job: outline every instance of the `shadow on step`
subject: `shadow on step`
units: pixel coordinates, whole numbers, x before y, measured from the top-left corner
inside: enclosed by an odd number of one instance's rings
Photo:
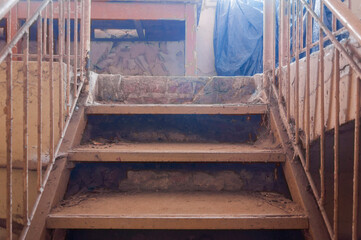
[[[83,144],[95,142],[102,143],[133,142],[223,142],[227,143],[231,142],[238,143],[253,143],[262,135],[267,135],[266,120],[259,115],[238,116],[210,115],[144,115],[89,115],[87,125],[82,140]]]
[[[180,230],[108,230],[70,230],[67,234],[67,240],[90,240],[111,239],[116,240],[120,239],[125,240],[194,240],[222,240],[224,239],[231,240],[300,240],[304,239],[302,231],[298,230]]]
[[[131,191],[228,191],[233,192],[238,191],[277,192],[290,199],[290,196],[281,166],[276,163],[255,163],[251,164],[235,163],[80,163],[73,169],[69,183],[66,198],[79,193],[97,191],[101,189],[124,192]]]

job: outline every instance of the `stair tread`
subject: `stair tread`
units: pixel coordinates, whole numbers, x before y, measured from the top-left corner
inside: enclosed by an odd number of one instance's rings
[[[47,228],[87,228],[108,229],[112,228],[123,229],[247,229],[306,229],[308,224],[307,217],[301,207],[297,204],[279,194],[274,193],[246,192],[145,192],[135,193],[108,192],[106,193],[88,193],[63,202],[49,214],[47,221]]]
[[[69,159],[73,161],[106,161],[141,162],[145,161],[166,162],[217,162],[282,162],[286,160],[282,149],[270,146],[266,147],[262,144],[237,144],[215,143],[123,143],[117,144],[93,145],[82,145],[75,148],[69,152]]]
[[[233,114],[243,115],[248,114],[263,114],[267,113],[267,104],[123,104],[115,103],[113,104],[104,104],[88,105],[86,108],[86,113],[89,114]]]

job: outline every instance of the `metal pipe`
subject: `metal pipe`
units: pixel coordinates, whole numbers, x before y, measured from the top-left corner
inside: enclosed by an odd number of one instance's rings
[[[290,94],[291,88],[290,69],[290,63],[291,59],[290,54],[291,37],[290,32],[290,12],[291,10],[290,5],[290,1],[287,1],[287,44],[286,43],[287,49],[287,56],[286,54],[287,60],[287,75],[286,73],[287,81],[287,91],[286,96],[287,118],[287,122],[290,122],[290,109],[291,111],[290,102],[291,97]]]
[[[307,22],[306,43],[306,72],[305,101],[306,117],[305,121],[306,143],[306,171],[309,171],[310,165],[310,77],[311,79],[310,72],[310,45],[312,42],[311,34],[312,30],[312,17],[309,12],[308,14],[307,12]]]
[[[303,49],[304,45],[303,37],[304,33],[304,26],[303,21],[304,23],[303,19],[304,15],[303,13],[303,9],[304,7],[302,3],[301,5],[301,10],[300,8],[301,17],[300,22],[301,20],[301,28],[300,41],[301,49]]]
[[[49,53],[50,57],[49,68],[49,75],[50,79],[49,80],[50,100],[50,109],[49,113],[50,121],[50,129],[49,150],[49,161],[52,162],[54,161],[54,85],[53,87],[54,83],[53,62],[53,50],[54,52],[53,41],[54,36],[53,27],[53,1],[50,1],[50,7],[49,11],[50,15],[49,26]]]
[[[292,16],[292,56],[295,57],[295,53],[296,39],[296,20],[297,22],[296,17],[296,10],[297,0],[293,0],[292,3],[292,12],[291,10]]]
[[[283,38],[284,34],[283,30],[284,14],[284,0],[280,0],[280,13],[279,32],[279,70],[278,85],[279,97],[278,102],[281,103],[282,101],[282,90],[283,72],[282,74],[283,70],[283,44],[284,40]]]
[[[275,51],[276,45],[276,13],[277,9],[276,6],[276,2],[275,0],[271,0],[273,1],[273,9],[274,17],[273,15],[274,20],[271,22],[273,22],[272,26],[273,32],[272,30],[273,35],[272,46],[272,53],[273,58],[272,65],[272,83],[275,84],[276,75],[275,77],[276,69],[276,49]]]
[[[6,14],[8,14],[15,5],[16,4],[20,1],[18,0],[4,0],[6,1],[1,1],[0,6],[0,20],[3,19]]]
[[[70,0],[66,0],[68,1],[67,8],[67,86],[66,90],[67,104],[67,115],[69,118],[70,110],[70,39],[70,32],[71,34],[70,27]]]
[[[359,193],[358,189],[359,183],[358,185],[359,177],[359,169],[360,137],[360,83],[361,79],[357,77],[356,81],[355,112],[355,118],[354,141],[354,155],[353,188],[353,204],[352,227],[352,240],[357,240],[358,236],[357,237],[358,229],[358,219]]]
[[[84,45],[84,35],[85,31],[84,27],[85,11],[84,4],[84,0],[81,0],[81,17],[80,41],[80,80],[83,81],[84,81]]]
[[[338,30],[333,32],[332,34],[333,36],[337,36],[345,33],[346,31],[347,33],[347,29],[344,27],[343,27],[339,29]],[[309,46],[312,48],[319,45],[319,41],[316,41],[314,42]],[[330,39],[329,38],[328,36],[327,36],[324,37],[324,42]],[[305,47],[304,49],[303,47],[302,51],[306,51]]]
[[[320,19],[305,0],[300,0],[305,6],[307,10],[319,24],[324,32],[329,38],[337,49],[342,53],[345,59],[347,59],[350,65],[355,71],[358,77],[361,77],[361,68],[353,59],[348,53],[347,51],[342,45],[336,38],[324,23],[320,21]]]
[[[82,0],[85,1],[84,12],[84,25],[85,31],[84,38],[84,45],[85,43],[84,49],[86,57],[90,57],[86,55],[89,55],[90,51],[91,29],[91,0]],[[89,67],[87,66],[86,68],[88,69]],[[87,62],[86,64],[88,64]]]
[[[74,10],[75,14],[74,23],[74,38],[73,42],[74,46],[74,56],[73,69],[74,75],[73,80],[74,84],[73,91],[73,95],[76,96],[77,92],[77,78],[78,60],[78,0],[74,0]]]
[[[46,6],[50,0],[44,0],[34,14],[17,32],[10,42],[7,42],[6,46],[4,46],[0,52],[0,64],[1,64],[12,50],[21,39],[23,35],[27,32],[31,25],[36,21],[39,14]],[[12,37],[8,37],[9,40]]]
[[[297,1],[296,12],[297,12],[297,16],[296,21],[297,21],[296,26],[296,42],[295,51],[296,49],[295,58],[296,65],[295,80],[295,94],[294,98],[295,104],[295,143],[298,144],[299,142],[299,51],[300,45],[299,47],[300,41],[299,43],[300,37],[300,22],[302,18],[300,16],[300,3],[301,2]]]
[[[12,56],[11,52],[7,54],[6,81],[6,89],[7,87],[6,96],[6,148],[7,170],[7,174],[6,197],[6,221],[7,239],[12,240],[12,223],[13,219],[12,214],[13,214],[12,209],[13,211],[12,204],[12,170],[12,124],[13,124],[12,95],[13,86],[12,83],[13,79],[12,78]],[[7,41],[9,44],[11,37],[11,20],[12,16],[11,10],[8,15],[7,24]]]
[[[28,224],[28,197],[29,199],[28,190],[28,164],[29,166],[28,159],[28,89],[29,83],[28,85],[29,65],[29,56],[28,58],[29,50],[29,35],[27,32],[23,37],[23,50],[24,54],[23,65],[23,75],[24,79],[23,84],[23,214],[24,224]]]
[[[328,9],[332,12],[333,16],[336,16],[338,20],[342,23],[342,25],[346,27],[349,31],[356,39],[361,45],[361,22],[358,17],[357,15],[353,14],[354,13],[340,1],[338,0],[324,0],[324,2]]]
[[[37,142],[37,188],[38,192],[42,192],[42,16],[41,11],[38,17],[37,27],[38,31],[37,35],[37,39],[38,45],[37,43],[38,63],[38,70],[37,68],[38,74],[38,114],[37,119],[38,117],[37,130],[38,135]]]
[[[324,174],[325,168],[325,131],[324,126],[325,122],[324,103],[324,41],[322,28],[320,26],[319,31],[319,65],[320,67],[319,74],[320,96],[320,109],[321,107],[320,116],[320,170],[320,182],[321,194],[320,201],[321,205],[325,205],[325,172]],[[322,21],[323,11],[323,4],[322,0],[320,2],[320,13],[321,19]]]
[[[48,6],[46,6],[44,13],[44,21],[43,28],[44,26],[43,35],[43,54],[47,54],[47,35],[48,31],[47,26],[48,10]]]
[[[58,26],[59,32],[58,41],[59,51],[58,49],[59,59],[59,116],[58,125],[59,131],[59,135],[60,137],[63,131],[64,119],[63,109],[64,105],[63,90],[63,77],[64,79],[63,72],[63,58],[64,48],[63,50],[64,42],[64,17],[63,0],[59,0],[58,2],[59,6],[59,13]]]
[[[336,48],[335,50],[334,65],[334,73],[335,95],[335,117],[334,140],[334,203],[333,216],[334,240],[338,240],[338,211],[339,207],[338,207],[339,185],[339,180],[338,182],[339,176],[339,111],[340,107],[339,96],[339,87],[340,75],[339,60],[340,56],[339,52]]]

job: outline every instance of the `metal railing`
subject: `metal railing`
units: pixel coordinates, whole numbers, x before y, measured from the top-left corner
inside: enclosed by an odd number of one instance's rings
[[[272,4],[267,6],[273,14],[272,24],[266,25],[265,30],[266,35],[265,43],[269,42],[269,46],[265,45],[265,71],[270,73],[270,79],[268,83],[272,94],[278,101],[279,109],[296,154],[300,160],[307,176],[313,194],[316,200],[331,239],[339,239],[339,210],[340,166],[342,162],[339,155],[340,145],[339,141],[340,115],[340,61],[341,57],[351,68],[350,74],[355,86],[353,101],[347,101],[347,109],[353,108],[354,129],[353,178],[353,195],[348,197],[353,199],[352,212],[352,239],[356,240],[358,232],[358,212],[359,200],[358,186],[359,182],[360,126],[360,88],[361,68],[360,59],[355,58],[342,41],[343,36],[354,38],[356,43],[361,45],[361,20],[350,11],[350,2],[341,2],[341,0],[282,0],[276,1],[272,0]],[[334,132],[333,171],[333,210],[331,214],[326,212],[325,205],[326,201],[331,202],[326,197],[325,168],[325,134],[326,130],[325,113],[325,52],[327,44],[333,46],[334,53],[332,71],[332,82],[334,89],[328,96],[332,95],[334,106],[332,119]],[[310,170],[310,164],[316,159],[311,159],[310,148],[312,141],[316,139],[315,134],[311,137],[311,131],[314,132],[317,124],[321,126],[319,135],[320,145],[319,179],[315,179]],[[311,75],[311,53],[318,54],[318,69],[317,76]],[[325,19],[325,9],[330,11],[332,18],[332,26],[327,26]],[[305,78],[300,78],[300,64],[301,60],[305,70]],[[311,98],[312,94],[319,95],[318,103],[314,103]],[[311,84],[316,85],[316,90],[312,93],[310,89]],[[279,41],[278,53],[276,50],[277,34]],[[300,99],[300,90],[303,90],[304,98]],[[319,37],[315,40],[315,28],[318,32]],[[276,25],[279,25],[279,32],[276,32]],[[311,110],[317,112],[311,117]],[[299,107],[302,101],[304,110]],[[276,54],[279,60],[277,68]],[[315,181],[319,182],[319,190],[317,186]],[[304,120],[300,125],[300,118]],[[275,19],[276,12],[279,18]],[[310,127],[313,120],[313,129]],[[311,108],[311,103],[316,107]],[[302,83],[303,89],[299,88]],[[318,119],[314,118],[317,113]],[[316,14],[316,9],[320,10]],[[291,70],[293,75],[291,80]],[[316,1],[319,5],[315,6]]]
[[[23,129],[22,134],[23,172],[22,176],[23,190],[22,207],[23,211],[22,216],[24,228],[21,238],[25,236],[27,227],[32,220],[44,187],[47,182],[70,119],[74,110],[81,90],[86,78],[87,55],[90,47],[90,17],[85,9],[89,8],[90,1],[82,0],[59,0],[55,2],[47,0],[33,2],[28,1],[8,1],[0,12],[0,20],[6,21],[6,45],[0,49],[0,64],[6,64],[6,81],[2,83],[6,86],[6,136],[6,171],[7,178],[6,187],[6,217],[7,239],[12,239],[13,233],[13,159],[14,150],[13,135],[15,129]],[[29,80],[35,75],[37,79],[31,84],[36,84],[37,106],[37,136],[30,136],[37,139],[37,196],[33,206],[29,205],[29,128],[34,126],[29,126],[29,105],[34,103],[29,103]],[[18,98],[22,99],[22,111],[23,125],[13,125],[15,102]],[[14,84],[19,84],[19,80],[14,78],[14,66],[21,64],[23,79],[21,83],[22,95],[14,95]],[[43,139],[44,113],[49,114],[47,118],[49,122],[49,139]],[[44,158],[44,150],[49,154],[49,161],[45,172],[43,172]],[[36,26],[36,37],[30,42],[31,26]],[[29,67],[32,64],[36,65],[36,74],[29,75]],[[36,42],[36,53],[29,54],[29,50]],[[49,149],[43,149],[43,142],[49,142]],[[49,104],[49,111],[43,111],[44,104]],[[47,65],[49,73],[45,76],[43,72]],[[55,87],[55,78],[60,79]],[[55,100],[55,89],[59,91]],[[55,104],[59,104],[57,111],[55,111]],[[48,87],[44,86],[44,82],[49,82]],[[22,19],[26,21],[19,27]],[[59,29],[55,34],[54,28]],[[48,97],[44,97],[45,90]],[[55,133],[57,127],[59,132]],[[54,70],[57,64],[57,71]]]

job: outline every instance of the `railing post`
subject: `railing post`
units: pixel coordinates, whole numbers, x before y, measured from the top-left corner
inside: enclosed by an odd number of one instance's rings
[[[91,0],[83,0],[84,2],[84,55],[87,60],[85,61],[90,61],[87,59],[89,59],[91,40]],[[89,66],[89,62],[85,62],[86,66],[86,69],[84,70],[88,71]]]
[[[274,52],[275,40],[275,0],[271,0],[267,1],[264,1],[263,12],[264,10],[263,21],[264,22],[263,27],[264,36],[263,39],[263,72],[266,73],[273,71],[273,62],[275,58],[275,50]],[[264,74],[263,85],[265,89],[267,87],[269,83],[268,84],[269,79],[267,74]]]
[[[6,87],[7,91],[6,102],[6,145],[7,171],[6,208],[6,219],[7,239],[12,240],[12,235],[13,209],[12,200],[13,195],[12,188],[12,179],[13,175],[12,170],[12,126],[13,122],[12,97],[13,99],[12,92],[13,88],[12,69],[12,53],[9,53],[6,59],[7,64],[6,75]],[[11,40],[12,9],[9,13],[7,20],[7,42],[8,44]]]

